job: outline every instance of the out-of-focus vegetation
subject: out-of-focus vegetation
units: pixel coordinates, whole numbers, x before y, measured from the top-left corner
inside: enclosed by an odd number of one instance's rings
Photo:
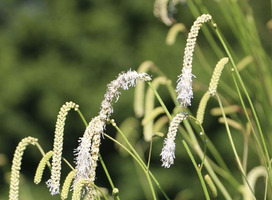
[[[177,46],[175,51],[166,47],[164,42],[168,29],[153,16],[153,2],[139,1],[100,1],[82,0],[52,1],[48,0],[36,1],[4,1],[0,1],[0,77],[1,83],[0,90],[1,95],[0,102],[1,130],[0,151],[7,160],[1,167],[0,181],[1,198],[7,199],[8,187],[8,176],[14,151],[17,144],[22,138],[29,135],[39,138],[39,141],[45,150],[52,149],[54,129],[57,113],[62,104],[71,100],[79,104],[88,120],[97,114],[106,88],[106,84],[116,77],[119,72],[130,68],[136,69],[141,62],[147,59],[161,62],[161,66],[178,66],[182,50]],[[72,152],[78,144],[77,140],[84,132],[84,125],[76,114],[70,113],[65,132],[65,150],[70,162],[73,162]],[[33,148],[24,155],[22,172],[27,180],[33,178],[35,170],[41,157],[38,151]],[[115,112],[119,121],[132,114],[132,92],[126,92],[130,97],[122,97],[115,107]],[[111,158],[110,152],[114,147],[105,145],[102,146],[110,150],[105,152]],[[176,67],[171,67],[172,74],[180,70]],[[126,166],[132,163],[123,161],[125,170],[129,170]],[[36,190],[37,186],[30,183],[31,190]],[[116,161],[112,159],[108,164],[113,166]],[[119,178],[119,168],[115,168],[116,174]],[[172,57],[172,59],[162,59],[162,57]],[[25,189],[21,189],[23,198]],[[46,195],[44,199],[48,199],[50,194]],[[101,182],[101,177],[96,180]],[[126,112],[122,111],[126,107]],[[43,183],[42,188],[46,187]]]
[[[186,34],[180,34],[174,46],[166,46],[165,39],[169,28],[153,16],[153,1],[134,0],[118,0],[114,1],[96,0],[67,0],[63,1],[45,0],[1,0],[0,5],[0,137],[0,199],[7,199],[8,193],[8,178],[13,154],[18,141],[27,136],[32,136],[38,138],[40,143],[46,151],[52,149],[54,128],[57,114],[62,104],[71,100],[79,104],[86,118],[90,119],[97,114],[108,82],[114,79],[119,72],[137,68],[144,60],[151,60],[172,80],[176,80],[182,66],[182,59],[186,38]],[[177,159],[175,165],[169,169],[160,168],[159,154],[162,147],[162,139],[153,145],[151,169],[171,198],[173,200],[180,191],[180,196],[198,200],[202,197],[201,188],[193,167],[181,144],[177,146]],[[113,151],[114,145],[106,139],[102,141],[101,153],[116,185],[119,189],[121,199],[139,200],[145,198],[143,189],[144,181],[138,178],[137,169],[130,158],[121,156],[117,152]],[[44,183],[37,187],[31,181],[41,156],[33,147],[24,154],[22,171],[23,177],[20,199],[59,199],[50,196]],[[266,1],[250,2],[262,44],[268,55],[272,53],[271,31],[265,26],[271,17],[270,2]],[[233,50],[237,63],[248,54],[244,50],[220,10],[217,1],[210,1],[205,3]],[[225,141],[226,137],[224,127],[215,122],[217,118],[206,114],[207,118],[204,125],[209,136],[221,152],[230,168],[237,172],[230,147]],[[77,139],[83,134],[85,127],[77,115],[70,113],[65,130],[64,145],[64,155],[72,164],[73,158],[73,151],[78,144]],[[113,117],[119,125],[125,118],[133,115],[133,91],[126,91],[114,107],[115,111]],[[194,61],[194,73],[198,78],[196,82],[196,92],[193,102],[198,103],[203,93],[202,83],[208,84],[211,74],[199,67],[203,63],[196,57]],[[176,20],[183,23],[189,28],[195,19],[186,3],[177,5],[174,14]],[[218,60],[204,36],[200,34],[198,41],[209,65],[214,66]],[[262,109],[262,98],[254,86],[254,76],[247,81],[254,102],[263,116],[267,116],[266,110]],[[97,184],[105,187],[109,186],[102,170],[98,167]],[[268,119],[264,117],[261,123],[266,131],[271,125]],[[170,109],[174,107],[169,95],[163,99]],[[224,95],[226,99],[235,103],[239,102],[238,97]],[[227,71],[223,78],[225,85],[229,84],[230,75]],[[149,145],[140,140],[139,144],[146,150]],[[242,141],[242,136],[237,133],[234,137],[238,141]],[[249,166],[254,166],[258,160],[249,160]],[[108,128],[109,134],[114,135],[116,130]],[[139,127],[138,134],[142,139],[142,131]],[[196,112],[197,106],[192,106],[192,112]],[[159,91],[163,94],[167,92],[163,88]],[[208,106],[218,105],[212,101]],[[250,68],[251,72],[256,72],[254,68]],[[48,173],[44,181],[50,178]],[[63,175],[68,170],[64,167]]]

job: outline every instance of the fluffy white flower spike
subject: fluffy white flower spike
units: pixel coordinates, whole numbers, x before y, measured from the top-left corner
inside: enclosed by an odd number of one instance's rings
[[[165,138],[163,147],[162,151],[160,155],[161,155],[162,166],[166,168],[169,168],[173,163],[174,165],[175,153],[175,139],[178,127],[178,126],[181,122],[187,118],[187,113],[179,113],[174,117],[172,122],[171,123],[168,131],[167,138]]]
[[[120,93],[119,88],[127,90],[131,87],[135,87],[137,80],[144,81],[150,81],[151,77],[145,73],[138,73],[135,71],[130,70],[125,73],[120,73],[117,78],[107,85],[108,89],[101,104],[101,109],[98,116],[92,119],[85,131],[83,137],[79,139],[79,147],[75,150],[76,160],[75,158],[76,166],[76,173],[74,181],[74,186],[79,181],[84,179],[89,181],[94,182],[96,173],[95,173],[97,165],[98,158],[99,152],[99,148],[102,134],[105,129],[107,119],[108,119],[113,112],[112,104],[113,100],[118,101]]]
[[[183,67],[182,72],[182,73],[178,78],[178,82],[176,90],[177,94],[178,92],[177,100],[179,101],[180,105],[180,107],[186,107],[191,105],[191,100],[193,97],[192,81],[192,77],[194,77],[194,75],[192,73],[192,68],[188,67]]]
[[[196,20],[191,28],[189,33],[188,36],[184,54],[183,65],[182,74],[178,76],[176,91],[178,95],[177,99],[179,102],[181,107],[186,107],[191,105],[191,99],[193,98],[192,81],[192,77],[195,77],[192,73],[192,68],[193,54],[196,43],[196,38],[197,40],[198,33],[203,23],[210,21],[212,17],[208,14],[204,14],[199,17]]]

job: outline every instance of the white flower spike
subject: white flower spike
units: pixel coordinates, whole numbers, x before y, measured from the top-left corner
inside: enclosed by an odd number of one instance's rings
[[[183,63],[183,67],[182,72],[178,77],[176,91],[178,95],[177,99],[179,102],[181,107],[186,107],[191,105],[191,99],[193,98],[192,81],[192,77],[196,77],[192,74],[192,65],[194,48],[196,44],[196,40],[198,35],[198,33],[203,23],[210,21],[211,21],[212,16],[208,14],[204,14],[197,18],[197,19],[194,23],[189,32],[185,49]]]
[[[92,119],[85,131],[83,137],[79,139],[79,145],[75,151],[76,159],[75,158],[76,168],[76,173],[74,181],[74,186],[81,180],[88,180],[94,182],[96,174],[96,170],[101,140],[101,136],[104,132],[107,120],[113,112],[112,104],[113,100],[118,101],[120,94],[119,88],[127,90],[131,87],[135,86],[138,80],[143,81],[151,81],[151,77],[145,73],[138,73],[135,71],[130,70],[125,73],[123,72],[118,75],[118,77],[107,85],[108,89],[101,104],[101,108],[98,116]],[[89,189],[88,193],[92,191]]]
[[[160,155],[161,155],[162,166],[166,168],[169,168],[173,163],[174,165],[175,153],[175,139],[178,127],[179,124],[188,117],[188,114],[186,113],[179,113],[174,117],[172,122],[171,123],[168,131],[167,138],[165,138],[163,147],[162,151]]]

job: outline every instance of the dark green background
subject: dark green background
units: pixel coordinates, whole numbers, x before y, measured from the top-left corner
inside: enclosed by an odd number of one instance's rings
[[[113,80],[120,72],[130,69],[136,70],[141,63],[146,60],[151,60],[173,81],[174,85],[182,66],[182,61],[186,38],[184,34],[178,35],[177,42],[172,46],[166,46],[165,39],[169,28],[153,16],[153,1],[137,0],[67,0],[63,1],[47,0],[0,0],[0,153],[6,156],[7,162],[0,166],[0,199],[7,199],[9,174],[13,154],[16,146],[21,139],[28,136],[36,137],[45,151],[52,149],[55,122],[60,107],[67,101],[73,100],[77,104],[88,121],[99,112],[100,103],[106,90],[106,84]],[[169,169],[160,168],[159,154],[162,146],[162,139],[154,143],[151,168],[164,188],[172,199],[181,191],[187,191],[190,198],[190,194],[194,195],[191,199],[198,199],[202,197],[203,193],[196,174],[181,144],[177,145],[177,157],[175,165]],[[106,140],[102,140],[101,152],[116,185],[120,190],[121,199],[139,200],[144,198],[135,166],[130,158],[121,156],[114,150],[113,143]],[[20,199],[51,199],[44,183],[50,177],[47,170],[41,186],[35,186],[31,181],[34,176],[35,169],[41,157],[39,152],[35,148],[31,147],[25,151],[22,168],[23,180]],[[84,131],[84,125],[76,113],[70,111],[65,128],[64,149],[64,155],[72,164],[73,160],[73,151],[78,145],[77,141]],[[252,6],[265,48],[271,53],[271,36],[265,28],[265,23],[270,19],[269,1],[257,1]],[[133,115],[133,89],[120,95],[120,101],[114,105],[114,112],[113,117],[119,124],[126,118]],[[225,141],[224,126],[214,125],[216,118],[212,118],[207,114],[208,120],[205,126],[218,145],[226,159],[232,158],[230,147]],[[213,17],[237,53],[237,57],[243,58],[233,36],[213,1],[207,2]],[[174,15],[177,21],[182,22],[189,28],[195,19],[190,12],[186,4],[176,6],[177,11]],[[216,65],[217,59],[201,33],[197,42],[203,50],[211,66]],[[194,74],[198,77],[198,81],[207,85],[211,75],[195,67]],[[110,187],[102,170],[99,165],[96,183],[100,186]],[[163,88],[161,93],[169,108],[173,107],[170,97]],[[198,102],[203,92],[197,93],[193,102]],[[115,131],[110,126],[107,130],[108,134],[115,135]],[[67,174],[68,169],[65,165],[63,174]],[[198,66],[198,59],[194,59],[194,65]],[[216,105],[214,100],[208,106]],[[138,137],[142,138],[140,128]],[[195,113],[196,107],[191,107]],[[230,167],[237,169],[230,163]]]

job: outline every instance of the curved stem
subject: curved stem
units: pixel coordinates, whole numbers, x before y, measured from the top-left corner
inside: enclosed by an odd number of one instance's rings
[[[63,161],[72,169],[70,170],[74,170],[74,169],[70,163],[63,157],[62,156]]]
[[[98,190],[101,195],[102,195],[105,200],[109,200],[108,199],[107,197],[99,187],[93,183],[88,183],[91,185],[97,190]],[[100,197],[99,196],[99,198],[100,198]]]
[[[106,175],[110,184],[113,190],[115,187],[109,173],[103,160],[101,154],[99,154],[99,159]],[[120,198],[118,194],[116,197],[117,200],[120,200]]]
[[[45,155],[45,152],[44,151],[38,142],[36,142],[35,145],[38,149],[44,158]],[[47,165],[51,171],[51,166],[49,161],[48,160]]]
[[[151,157],[152,148],[153,140],[151,139],[150,143],[149,152],[147,166],[148,171],[149,169]]]
[[[163,101],[159,95],[158,93],[153,86],[151,82],[148,82],[148,84],[154,93],[157,98],[159,102],[163,108],[166,114],[171,121],[172,121],[173,118],[172,117],[165,105]]]
[[[151,177],[162,193],[167,200],[171,200],[169,198],[161,187],[160,185],[154,176],[148,169],[146,165],[136,151],[129,142],[124,134],[120,129],[114,122],[113,120],[110,120],[110,122],[116,129],[121,135],[124,140],[128,146],[131,151],[134,155],[133,157],[136,157],[139,162],[140,164],[141,162],[141,167],[144,167],[145,170],[144,171],[148,172],[148,173]],[[116,144],[122,144],[118,142],[119,141],[113,140],[119,143]]]
[[[232,149],[234,154],[240,170],[244,179],[247,183],[247,184],[251,191],[254,199],[256,199],[254,195],[253,189],[251,187],[248,181],[242,165],[237,152],[232,138],[228,124],[224,110],[220,99],[217,93],[216,95],[217,99],[222,112],[223,118],[225,122],[225,125],[227,132],[231,145]]]
[[[215,32],[224,48],[228,56],[233,67],[233,69],[243,90],[249,103],[251,109],[255,120],[256,122],[259,133],[263,147],[263,149],[260,143],[251,121],[248,115],[248,113],[242,98],[241,95],[240,90],[236,82],[236,80],[234,76],[232,76],[241,102],[242,106],[252,130],[254,136],[259,148],[262,153],[263,159],[265,163],[269,177],[271,185],[272,187],[271,169],[272,171],[271,163],[269,162],[270,158],[267,148],[264,138],[262,130],[254,107],[250,97],[239,73],[236,65],[219,31],[215,23],[212,23],[212,24],[214,28]]]
[[[198,124],[201,130],[201,133],[203,134],[201,134],[204,138],[203,139],[201,138],[203,142],[204,146],[204,155],[202,159],[202,161],[199,168],[200,168],[200,170],[202,169],[206,155],[207,149],[207,137],[204,130],[202,125],[201,124],[196,118],[191,115],[189,115],[189,118],[193,119],[196,123],[197,124]]]
[[[155,193],[152,183],[149,176],[150,172],[143,162],[143,161],[138,158],[138,156],[137,156],[126,147],[122,144],[110,136],[108,134],[104,133],[104,136],[108,138],[117,144],[130,154],[134,160],[138,163],[143,170],[146,175],[150,185],[152,193],[154,199],[157,199]],[[168,197],[166,198],[169,200],[171,200]],[[152,175],[151,177],[153,178]]]
[[[78,113],[83,122],[86,127],[88,126],[88,124],[85,118],[79,109],[77,109],[77,113]]]
[[[204,160],[204,165],[206,169],[217,186],[222,193],[225,198],[225,199],[230,200],[232,199],[230,195],[223,184],[222,183],[219,179],[211,166],[211,165],[207,159]],[[191,145],[197,153],[200,158],[203,158],[204,154],[199,145],[197,141],[193,131],[187,119],[186,121],[185,119],[184,124],[191,138]],[[182,134],[181,132],[178,133]]]
[[[205,182],[201,173],[201,169],[199,168],[198,167],[192,154],[187,144],[183,139],[182,142],[192,162],[195,168],[200,180],[205,196],[207,200],[211,200],[210,199],[206,186]]]

